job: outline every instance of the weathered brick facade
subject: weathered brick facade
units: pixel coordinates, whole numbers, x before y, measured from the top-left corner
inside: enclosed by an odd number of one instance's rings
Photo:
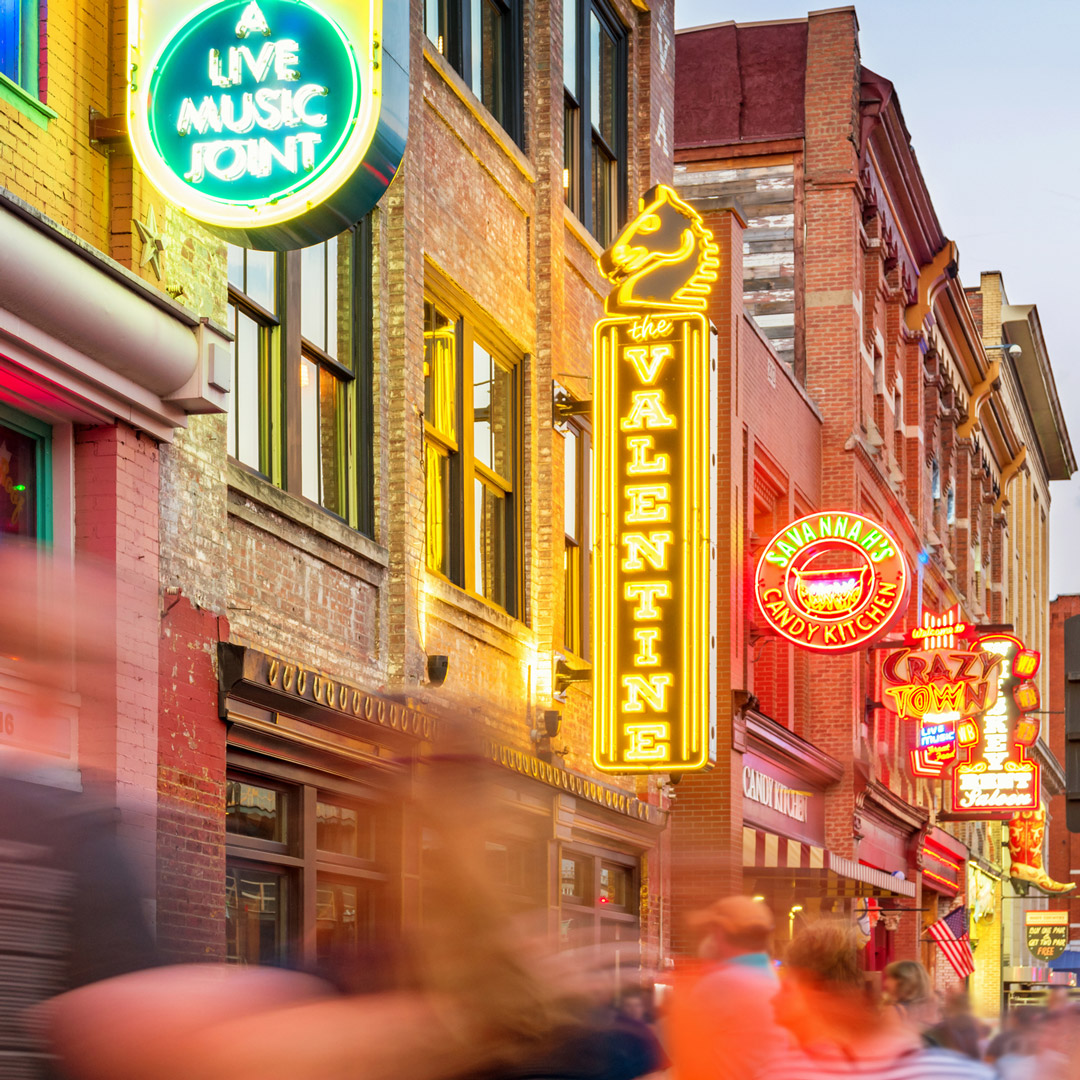
[[[133,594],[117,614],[118,648],[128,656],[100,697],[116,718],[96,746],[87,724],[84,746],[110,761],[116,793],[139,808],[144,848],[157,824],[156,856],[143,850],[148,879],[156,864],[157,934],[168,955],[185,960],[226,956],[226,757],[242,758],[247,773],[298,762],[333,788],[333,753],[414,756],[421,744],[395,732],[402,703],[494,741],[504,786],[535,815],[544,810],[541,902],[559,925],[560,847],[583,844],[631,867],[639,894],[628,898],[626,913],[638,913],[650,964],[661,960],[667,870],[663,858],[665,807],[655,783],[602,780],[591,763],[591,699],[587,680],[571,687],[565,706],[553,701],[553,668],[563,640],[563,437],[553,425],[552,380],[588,399],[594,324],[607,289],[595,263],[601,246],[563,204],[563,4],[523,2],[525,125],[519,146],[423,32],[423,3],[411,3],[409,140],[402,167],[372,216],[374,528],[366,535],[229,459],[223,415],[191,416],[167,444],[122,425],[80,428],[75,438],[75,544],[130,570]],[[192,313],[224,323],[227,315],[226,246],[160,198],[140,172],[117,125],[126,110],[126,6],[108,3],[79,7],[50,3],[47,28],[48,86],[39,96],[58,116],[43,129],[26,111],[0,100],[0,183]],[[522,592],[517,617],[429,572],[425,565],[423,304],[436,288],[515,356],[520,400],[519,540]],[[626,39],[626,209],[651,185],[671,178],[674,82],[673,4],[610,3]],[[303,735],[252,749],[264,715],[238,690],[223,698],[220,646],[283,659],[321,687],[345,685],[379,703],[376,722],[326,735],[329,711],[285,719]],[[386,889],[396,922],[417,917],[419,836],[406,824],[396,883]],[[536,755],[540,713],[556,707],[563,713],[554,768]],[[164,246],[159,283],[133,225],[153,209]],[[440,688],[427,684],[427,656],[448,656],[448,677]]]
[[[844,7],[781,23],[718,26],[681,31],[677,37],[675,176],[680,193],[704,211],[719,200],[737,199],[749,206],[744,291],[748,312],[775,349],[767,369],[802,394],[802,428],[785,409],[765,408],[747,441],[742,474],[731,471],[732,532],[753,538],[732,562],[732,580],[752,580],[754,551],[782,526],[812,509],[852,509],[883,523],[899,541],[916,576],[906,626],[916,625],[919,605],[934,613],[958,602],[966,618],[982,623],[1009,622],[1031,642],[1043,641],[1045,612],[1047,471],[1069,473],[1063,421],[1036,432],[1023,401],[1009,391],[1024,376],[1001,365],[1009,384],[995,384],[1004,333],[1000,297],[959,288],[953,246],[938,222],[890,82],[861,66],[855,10]],[[954,891],[923,878],[923,845],[945,808],[941,783],[913,779],[907,764],[913,731],[882,707],[880,653],[869,649],[846,656],[809,655],[761,631],[750,597],[732,598],[732,635],[747,660],[721,672],[722,702],[731,691],[735,729],[757,709],[840,764],[839,778],[825,787],[823,845],[828,853],[906,877],[906,889],[827,885],[842,896],[875,894],[901,914],[880,924],[866,952],[869,968],[903,956],[923,958],[944,989],[956,977],[921,939],[924,928],[950,908]],[[734,768],[685,781],[674,825],[676,853],[728,852],[724,873],[711,876],[712,889],[740,887],[765,889],[776,855],[747,849],[740,869],[729,848],[747,807],[733,789]],[[998,877],[1001,827],[947,824]],[[814,893],[797,871],[767,892],[782,925],[787,905]],[[1022,445],[1040,448],[1030,478],[1015,460]],[[1059,769],[1043,743],[1037,751],[1052,791]],[[761,381],[748,386],[748,398],[769,402],[769,388]],[[790,841],[779,865],[799,866]],[[734,496],[741,482],[754,496],[743,504]],[[1040,342],[1030,362],[1048,365]],[[1022,313],[1009,308],[1016,334]]]

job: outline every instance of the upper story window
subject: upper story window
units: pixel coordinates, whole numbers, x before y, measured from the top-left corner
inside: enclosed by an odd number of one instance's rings
[[[935,501],[941,499],[941,479],[939,462],[936,457],[931,459],[930,467],[931,469],[931,496]]]
[[[425,30],[429,38],[457,71],[496,120],[520,146],[523,142],[522,0],[425,0]]]
[[[234,335],[234,389],[229,401],[228,442],[230,455],[284,489],[321,506],[359,530],[370,533],[372,526],[371,359],[371,238],[368,218],[356,227],[327,242],[300,251],[276,254],[229,247],[229,323]]]
[[[40,61],[40,23],[39,0],[1,0],[0,5],[0,73],[36,98],[40,95],[39,65]]]
[[[601,0],[564,0],[564,194],[568,205],[604,247],[611,245],[626,212],[626,152],[627,62],[626,33],[619,21]]]
[[[520,549],[519,502],[520,449],[517,360],[456,311],[431,298],[425,302],[425,395],[426,561],[428,568],[512,614],[518,614]]]
[[[591,437],[588,428],[578,420],[568,425],[564,435],[564,528],[563,576],[564,588],[564,630],[563,643],[566,650],[584,659],[590,658],[590,616],[589,593],[591,540],[590,487],[592,459]]]

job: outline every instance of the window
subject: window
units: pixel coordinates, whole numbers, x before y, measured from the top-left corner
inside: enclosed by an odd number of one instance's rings
[[[301,495],[346,518],[348,506],[346,453],[350,430],[348,389],[355,379],[353,368],[351,302],[352,237],[351,233],[301,251],[301,298],[300,313],[302,348],[299,376],[300,391]]]
[[[425,31],[440,53],[445,56],[496,120],[520,146],[523,141],[523,85],[521,0],[425,0]]]
[[[460,484],[456,471],[459,465],[458,368],[457,326],[455,320],[432,302],[426,302],[424,336],[426,520],[426,559],[428,567],[456,582],[461,577],[457,559],[452,562],[453,551],[451,525],[456,509],[452,494]]]
[[[931,476],[931,496],[933,500],[937,501],[941,499],[941,480],[939,463],[936,457],[930,460]]]
[[[372,465],[371,246],[370,219],[364,219],[358,226],[329,241],[300,251],[278,254],[229,247],[229,323],[234,335],[234,389],[229,404],[228,441],[230,455],[286,490],[319,505],[369,535],[372,528]]]
[[[600,849],[563,847],[560,852],[560,943],[563,948],[605,942],[617,955],[617,968],[632,981],[639,963],[638,864],[636,859]]]
[[[0,5],[0,73],[35,97],[39,97],[39,53],[40,49],[39,6],[38,0],[4,0]]]
[[[226,911],[227,959],[241,964],[323,963],[345,948],[369,943],[382,910],[385,869],[378,860],[386,856],[377,846],[379,811],[360,798],[322,789],[315,783],[283,783],[274,778],[231,772],[226,784],[227,871],[226,876]]]
[[[517,371],[507,353],[480,337],[471,323],[431,298],[425,302],[425,461],[426,561],[428,568],[511,613],[517,615],[518,536],[517,476],[519,468]]]
[[[277,258],[273,253],[243,249],[229,245],[228,249],[229,329],[234,335],[233,358],[233,390],[229,397],[227,432],[229,454],[241,462],[262,473],[270,473],[269,418],[271,367],[271,351],[278,323]]]
[[[0,540],[6,537],[19,537],[48,543],[52,540],[51,517],[52,431],[48,425],[0,405]]]
[[[563,64],[564,68],[564,192],[567,204],[605,248],[613,241],[626,212],[626,109],[627,95],[626,34],[619,22],[600,0],[564,0]]]
[[[947,525],[955,525],[956,521],[956,515],[955,492],[954,488],[950,486],[947,491],[946,498],[946,517]]]
[[[564,547],[563,569],[564,591],[564,649],[586,660],[591,655],[589,597],[591,537],[591,511],[590,489],[592,454],[590,432],[579,421],[569,424],[564,434]]]

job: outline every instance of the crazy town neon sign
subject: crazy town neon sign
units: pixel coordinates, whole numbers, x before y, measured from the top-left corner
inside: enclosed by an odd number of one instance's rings
[[[960,621],[958,609],[952,608],[942,616],[924,613],[922,625],[907,634],[908,647],[890,652],[881,667],[886,702],[899,719],[917,721],[916,747],[911,751],[912,772],[917,776],[940,777],[949,763],[956,760],[958,752],[958,723],[983,712],[996,701],[998,689],[996,674],[1001,661],[998,655],[978,647],[971,626]]]
[[[857,649],[884,635],[903,616],[908,600],[909,578],[906,562],[897,542],[880,523],[853,513],[819,512],[799,519],[776,534],[760,554],[755,575],[755,592],[758,608],[770,628],[799,647],[819,652],[840,653]]]
[[[705,311],[719,263],[717,246],[698,214],[671,189],[660,184],[641,199],[640,212],[600,260],[600,268],[614,286],[605,303],[606,317],[595,326],[594,423],[597,546],[594,561],[594,761],[607,772],[687,771],[708,767],[715,758],[715,607],[712,581],[715,463],[710,435],[715,426],[716,372]]]

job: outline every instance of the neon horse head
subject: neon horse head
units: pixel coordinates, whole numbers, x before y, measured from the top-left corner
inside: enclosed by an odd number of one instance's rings
[[[625,228],[600,260],[600,270],[615,286],[604,303],[608,314],[637,314],[647,310],[705,310],[712,285],[716,281],[719,267],[718,248],[711,233],[693,207],[679,198],[673,189],[665,185],[658,185],[641,197],[639,214]]]

